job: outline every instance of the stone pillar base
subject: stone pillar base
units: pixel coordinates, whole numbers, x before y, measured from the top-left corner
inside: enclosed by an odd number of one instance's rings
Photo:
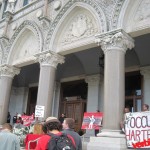
[[[87,146],[87,150],[127,150],[125,135],[120,133],[119,129],[118,131],[104,131],[101,133],[97,134],[97,137],[90,137],[90,141]]]

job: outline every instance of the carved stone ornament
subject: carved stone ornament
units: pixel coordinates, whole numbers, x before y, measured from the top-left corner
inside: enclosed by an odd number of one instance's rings
[[[16,0],[8,0],[8,2],[6,11],[8,11],[14,13],[15,11],[15,4]]]
[[[0,44],[3,50],[7,47],[9,40],[5,35],[1,35],[3,36],[0,36]]]
[[[80,14],[76,16],[76,17],[71,24],[68,29],[68,30],[65,35],[62,42],[63,45],[74,41],[85,37],[89,37],[88,36],[96,34],[98,31],[97,27],[94,25],[92,19],[87,16],[84,14]]]
[[[7,62],[7,58],[10,51],[11,47],[21,31],[25,28],[27,28],[32,29],[37,38],[39,46],[38,44],[38,48],[39,48],[38,50],[39,52],[42,51],[43,45],[43,40],[41,32],[39,28],[36,23],[32,21],[27,20],[23,22],[14,33],[8,44],[7,49],[6,47],[5,53],[3,59],[4,60],[3,63],[6,63]]]
[[[51,21],[46,17],[42,16],[37,18],[39,19],[39,20],[41,24],[42,28],[44,31],[44,32],[48,31],[48,30],[50,26]]]
[[[7,11],[4,13],[5,21],[8,22],[13,18],[13,16],[12,12]]]
[[[60,0],[56,0],[54,3],[54,6],[53,6],[55,10],[59,10],[60,9],[62,4]]]
[[[97,2],[93,0],[69,0],[68,3],[65,4],[65,5],[60,11],[54,20],[51,26],[49,31],[48,32],[46,41],[45,45],[46,47],[44,48],[49,49],[49,44],[51,40],[52,36],[53,33],[56,27],[59,23],[59,22],[67,11],[67,10],[71,8],[73,4],[78,2],[82,2],[89,5],[91,8],[92,6],[94,10],[95,10],[99,17],[100,23],[101,21],[101,28],[103,33],[105,31],[107,27],[106,26],[106,22],[104,14],[101,9]],[[82,28],[82,32],[84,31]]]
[[[99,5],[103,10],[107,19],[108,28],[110,29],[114,29],[117,28],[118,21],[121,10],[123,5],[125,1],[126,0],[94,0],[98,2],[96,3],[99,3]]]
[[[127,34],[121,29],[117,30],[115,30],[110,32],[104,33],[106,34],[101,34],[96,36],[96,43],[101,46],[102,50],[104,51],[104,53],[109,50],[113,49],[114,50],[123,50],[121,51],[126,52],[127,49],[132,49],[134,46],[134,40]]]
[[[9,65],[4,64],[6,65],[1,65],[0,68],[0,76],[5,76],[13,78],[14,76],[19,74],[20,73],[20,69],[17,68]]]
[[[49,50],[50,51],[45,51],[41,53],[35,55],[37,61],[39,61],[39,63],[43,66],[51,66],[55,68],[57,68],[57,66],[60,62],[60,64],[64,63],[64,57],[54,52]]]

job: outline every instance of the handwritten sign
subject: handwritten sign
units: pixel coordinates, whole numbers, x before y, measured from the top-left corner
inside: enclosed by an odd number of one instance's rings
[[[45,107],[46,106],[36,105],[35,112],[35,117],[39,117],[43,118],[44,117],[44,113]]]
[[[125,127],[125,132],[127,141],[127,145],[128,147],[139,148],[150,148],[150,144],[142,144],[146,141],[149,141],[150,137],[150,112],[148,111],[146,112],[142,112],[128,113],[126,114]]]
[[[82,126],[81,128],[84,129],[97,129],[97,131],[100,127],[101,126],[103,113],[101,112],[85,112],[84,115]]]

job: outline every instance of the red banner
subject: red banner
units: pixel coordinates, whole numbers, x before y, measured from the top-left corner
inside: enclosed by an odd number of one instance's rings
[[[101,112],[85,112],[84,115],[82,126],[81,128],[84,129],[94,129],[98,130],[100,128],[102,121],[103,113]]]
[[[21,117],[23,121],[23,125],[26,126],[30,126],[31,124],[34,120],[34,115],[29,116],[25,115],[22,115]]]

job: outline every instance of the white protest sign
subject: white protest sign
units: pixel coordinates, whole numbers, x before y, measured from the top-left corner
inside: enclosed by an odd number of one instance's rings
[[[128,147],[139,148],[150,148],[150,111],[145,111],[147,112],[142,112],[128,113],[126,114],[125,127],[125,132],[127,141],[127,145]]]
[[[45,107],[46,106],[36,105],[35,112],[35,117],[39,117],[43,118],[44,117],[44,113]]]

